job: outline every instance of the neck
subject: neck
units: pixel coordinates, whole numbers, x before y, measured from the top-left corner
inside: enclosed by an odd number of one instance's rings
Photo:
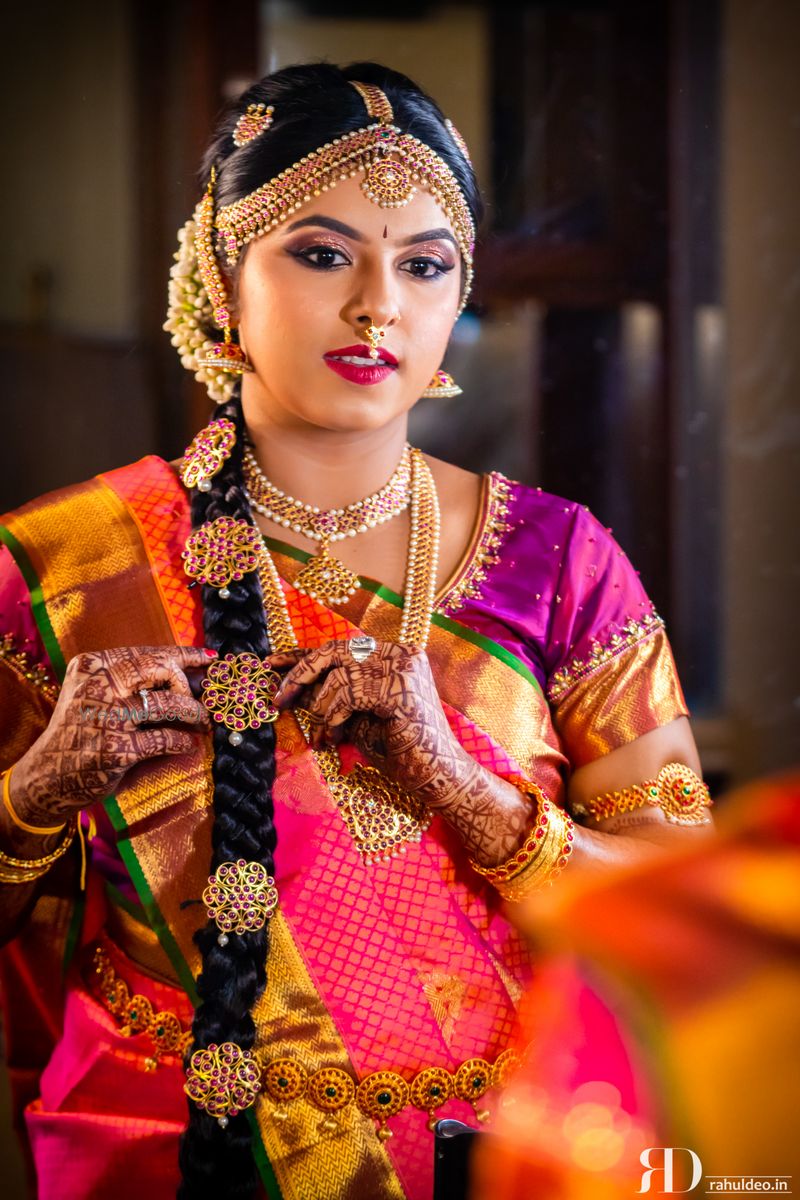
[[[287,427],[275,423],[262,413],[249,411],[249,406],[244,404],[244,417],[257,461],[271,482],[289,496],[322,509],[344,507],[380,490],[392,475],[401,457],[407,436],[407,420],[405,415],[381,429],[365,431],[334,431],[308,426]]]

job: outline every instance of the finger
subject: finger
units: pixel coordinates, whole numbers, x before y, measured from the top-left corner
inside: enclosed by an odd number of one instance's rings
[[[308,712],[319,721],[311,729],[311,742],[314,748],[327,744],[336,744],[342,740],[344,735],[340,728],[352,715],[356,709],[356,703],[349,686],[346,674],[341,668],[336,668],[328,676],[313,707],[309,706]]]
[[[197,727],[207,730],[211,728],[211,722],[207,709],[195,697],[172,692],[158,691],[147,692],[148,703],[146,712],[143,704],[138,714],[139,723],[154,724],[162,722],[180,723]]]
[[[147,670],[170,666],[178,669],[207,668],[210,662],[218,657],[217,652],[211,648],[175,645],[177,646],[152,646],[130,647],[131,653],[135,660],[141,661]]]
[[[202,667],[197,664],[181,667],[178,662],[168,659],[162,664],[152,666],[147,679],[143,681],[143,686],[153,688],[158,692],[162,690],[164,684],[171,695],[182,695],[199,699],[202,693],[202,680],[197,673],[202,669],[204,677],[211,660],[206,657]],[[192,680],[187,675],[186,670],[192,673]]]
[[[282,669],[293,666],[310,652],[306,649],[298,648],[298,649],[267,654],[265,661],[272,667],[276,669]]]
[[[170,756],[193,752],[199,745],[198,735],[177,729],[162,727],[144,727],[135,734],[135,747],[137,762],[162,756]]]
[[[207,668],[210,662],[218,657],[217,652],[209,647],[174,646],[169,648],[170,656],[177,666],[183,669],[192,668]]]
[[[304,658],[293,667],[284,678],[275,698],[276,707],[283,708],[294,702],[301,689],[314,683],[323,672],[334,666],[344,666],[346,659],[349,665],[356,666],[345,645],[337,642],[330,642],[319,648],[308,651]]]
[[[347,735],[346,725],[353,715],[355,711],[344,697],[333,710],[329,710],[326,716],[324,729],[328,742],[332,745],[339,745]]]
[[[316,690],[316,694],[310,706],[312,710],[326,717],[336,701],[342,695],[352,693],[352,686],[348,672],[341,667],[332,667]]]

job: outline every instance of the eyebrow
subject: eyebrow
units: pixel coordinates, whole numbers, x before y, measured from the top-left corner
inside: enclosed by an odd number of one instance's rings
[[[322,227],[341,234],[355,241],[363,243],[366,239],[359,231],[343,222],[323,215],[315,215],[291,223],[287,229],[288,234],[302,227],[316,226]],[[398,243],[403,246],[409,246],[427,241],[440,240],[445,240],[450,242],[458,249],[457,243],[451,232],[445,228],[438,228],[409,236]]]

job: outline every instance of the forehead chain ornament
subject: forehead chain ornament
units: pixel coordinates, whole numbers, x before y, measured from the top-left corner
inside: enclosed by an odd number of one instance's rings
[[[235,264],[244,245],[286,221],[302,205],[360,170],[365,172],[360,187],[371,200],[385,209],[409,204],[419,185],[430,192],[450,219],[465,263],[464,298],[468,293],[471,280],[475,230],[471,212],[457,180],[447,163],[423,142],[395,126],[393,108],[385,93],[378,86],[350,81],[364,101],[371,124],[332,140],[292,165],[242,199],[219,208],[215,220],[230,266]]]

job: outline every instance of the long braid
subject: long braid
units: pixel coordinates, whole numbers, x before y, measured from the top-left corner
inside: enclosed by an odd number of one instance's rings
[[[227,860],[259,861],[272,876],[276,838],[272,790],[275,773],[275,732],[273,724],[247,731],[240,746],[231,747],[226,727],[216,724],[213,734],[214,816],[211,871]],[[196,985],[200,999],[193,1022],[194,1049],[231,1040],[243,1049],[253,1048],[256,1030],[251,1012],[266,983],[266,964],[269,952],[269,926],[258,932],[230,936],[226,945],[219,945],[217,924],[210,922],[194,936],[202,955],[202,970]],[[178,1193],[180,1200],[225,1196],[234,1200],[250,1200],[257,1184],[248,1116],[240,1112],[223,1130],[215,1119],[190,1102],[190,1121],[181,1141],[179,1164],[184,1178]],[[258,573],[251,573],[230,586],[230,598],[222,601],[216,589],[204,586],[202,596],[206,644],[221,655],[251,652],[262,657],[270,651]],[[250,509],[242,483],[242,454],[245,429],[238,396],[214,414],[233,421],[237,430],[236,446],[220,472],[213,478],[211,492],[195,491],[192,498],[192,523],[194,528],[223,515],[250,520]]]

